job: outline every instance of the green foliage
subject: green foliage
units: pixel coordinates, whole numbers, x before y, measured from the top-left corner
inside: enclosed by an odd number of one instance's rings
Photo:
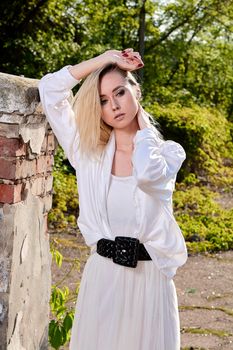
[[[0,23],[1,36],[0,41],[0,47],[2,47],[2,54],[0,60],[1,70],[18,75],[25,75],[29,77],[36,78],[45,74],[49,70],[51,71],[60,66],[65,65],[66,60],[73,54],[77,52],[79,45],[74,40],[75,31],[78,26],[78,17],[75,13],[79,11],[80,7],[77,2],[74,6],[73,0],[38,0],[14,1],[9,4],[6,0],[2,0],[0,6],[0,12],[2,16]]]
[[[49,324],[49,340],[50,344],[53,348],[58,349],[67,342],[70,338],[70,334],[73,322],[74,316],[74,311],[73,309],[69,311],[66,305],[67,301],[69,297],[69,288],[65,286],[61,289],[55,286],[52,286],[52,291],[51,298],[50,302],[51,312],[56,319],[51,320]]]
[[[49,211],[48,219],[51,227],[58,228],[65,228],[69,225],[75,227],[78,209],[78,198],[76,178],[74,174],[70,172],[70,166],[65,163],[65,157],[64,153],[60,147],[59,147],[56,153],[55,158],[55,164],[53,172],[54,179],[53,184],[53,206],[50,212]]]
[[[172,139],[181,143],[186,151],[187,158],[179,175],[179,179],[189,183],[190,176],[194,176],[199,180],[206,184],[206,182],[219,187],[233,186],[233,171],[232,167],[233,161],[233,145],[231,131],[232,133],[232,123],[228,121],[224,115],[215,109],[209,109],[193,104],[189,107],[185,107],[177,103],[173,103],[166,106],[161,106],[157,104],[148,105],[148,110],[155,118],[159,123],[167,139]],[[184,180],[187,175],[189,179]]]
[[[224,209],[217,203],[218,191],[231,194],[233,183],[233,146],[231,133],[232,125],[223,114],[215,109],[209,109],[192,104],[188,107],[177,103],[173,103],[166,106],[159,106],[158,104],[148,105],[147,109],[155,118],[159,123],[167,139],[171,139],[181,143],[186,151],[187,157],[178,176],[177,190],[174,194],[174,209],[177,220],[185,237],[189,252],[198,252],[215,251],[233,249],[233,210]]]
[[[232,2],[228,0],[219,2],[208,0],[198,2],[190,0],[188,1],[179,0],[175,1],[158,2],[159,8],[155,17],[154,24],[159,30],[159,35],[146,41],[145,54],[145,87],[146,95],[150,95],[152,99],[164,104],[179,101],[193,101],[205,106],[214,106],[225,111],[230,119],[233,117],[233,112],[232,97],[233,91],[232,87],[233,71],[232,61],[233,55],[233,51],[232,38],[233,28],[231,19],[233,10]]]
[[[63,259],[63,255],[56,249],[55,248],[55,247],[51,245],[50,250],[52,255],[52,259],[55,260],[56,265],[60,268],[62,265]]]
[[[52,318],[49,324],[49,343],[54,349],[58,349],[62,346],[66,344],[70,339],[75,310],[73,306],[73,302],[76,301],[79,288],[79,283],[75,292],[75,293],[70,291],[70,289],[66,286],[59,288],[64,282],[74,268],[80,271],[80,261],[76,258],[70,269],[62,279],[62,280],[57,282],[56,285],[52,285],[52,288],[50,302],[50,309]],[[57,249],[56,242],[52,241],[51,246],[51,251],[52,257],[55,262],[60,269],[62,267],[63,257],[61,253]]]
[[[175,191],[173,201],[175,214],[179,225],[186,240],[188,249],[190,253],[225,250],[233,249],[233,209],[229,210],[224,209],[218,204],[216,200],[219,194],[215,193],[203,186],[187,186],[182,183],[177,185],[177,191]]]

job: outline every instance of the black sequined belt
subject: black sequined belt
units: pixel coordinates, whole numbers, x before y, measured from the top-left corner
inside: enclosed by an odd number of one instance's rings
[[[107,239],[100,239],[97,243],[97,252],[99,255],[113,259],[113,262],[124,266],[136,268],[138,260],[152,260],[150,256],[146,250],[144,246],[138,239],[130,237],[121,236],[117,236],[114,241]]]

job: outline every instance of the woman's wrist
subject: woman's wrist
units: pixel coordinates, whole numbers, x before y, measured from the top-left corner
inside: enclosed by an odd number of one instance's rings
[[[95,57],[77,64],[68,68],[71,74],[75,79],[80,80],[86,78],[88,75],[104,65],[105,64],[104,59],[99,56],[98,56],[96,57]]]
[[[139,54],[140,53],[135,52],[131,49],[127,49],[122,51],[114,50],[108,50],[102,54],[98,56],[82,62],[73,66],[69,67],[69,71],[74,78],[78,80],[84,79],[91,73],[107,64],[117,64],[120,68],[125,70],[132,71],[140,68],[144,65]]]

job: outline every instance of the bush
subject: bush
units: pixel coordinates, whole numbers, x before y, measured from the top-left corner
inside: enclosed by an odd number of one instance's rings
[[[232,125],[225,116],[215,109],[209,109],[192,104],[192,107],[183,107],[177,103],[173,103],[165,107],[155,104],[146,106],[148,110],[159,123],[166,139],[171,139],[182,144],[187,154],[187,158],[179,174],[178,180],[181,181],[191,173],[201,180],[204,184],[211,183],[216,186],[233,186],[233,160]]]
[[[70,165],[67,162],[64,153],[60,147],[59,147],[56,153],[55,158],[55,164],[53,172],[54,181],[53,182],[53,205],[51,210],[48,216],[50,227],[57,228],[65,228],[69,225],[72,226],[76,226],[76,220],[78,213],[78,195],[76,177],[72,172]]]
[[[205,187],[191,186],[184,186],[182,183],[177,186],[180,190],[175,191],[173,200],[175,216],[184,236],[190,253],[205,252],[207,251],[212,252],[221,250],[221,251],[233,249],[233,209],[227,210],[222,208],[216,201],[218,194],[213,192]]]

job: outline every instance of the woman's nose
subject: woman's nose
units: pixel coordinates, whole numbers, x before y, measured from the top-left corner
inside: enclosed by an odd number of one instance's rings
[[[119,109],[119,104],[117,100],[113,98],[111,100],[111,105],[113,110]]]

